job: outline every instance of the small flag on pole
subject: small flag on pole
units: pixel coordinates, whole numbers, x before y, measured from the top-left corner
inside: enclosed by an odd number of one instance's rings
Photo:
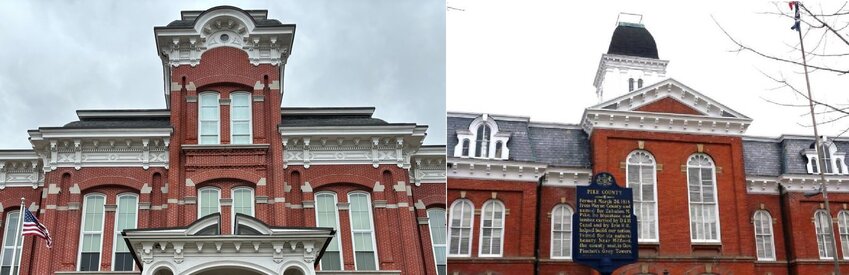
[[[52,247],[52,239],[47,229],[28,209],[24,209],[24,217],[22,235],[24,236],[28,235],[32,235],[40,237],[47,240],[47,247]]]
[[[797,1],[792,1],[788,3],[791,10],[795,10],[794,17],[795,22],[791,29],[792,30],[800,31],[800,12],[799,7],[800,3]]]

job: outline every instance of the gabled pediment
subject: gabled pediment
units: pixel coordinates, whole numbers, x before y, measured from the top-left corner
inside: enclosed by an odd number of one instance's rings
[[[597,109],[623,111],[631,111],[676,114],[732,118],[748,119],[748,117],[689,87],[674,79],[670,78],[636,90],[624,95],[593,106],[587,109]]]
[[[593,129],[600,128],[696,134],[719,135],[743,135],[752,120],[748,117],[690,88],[676,80],[670,78],[588,108],[585,110],[581,125],[588,134],[592,133]]]

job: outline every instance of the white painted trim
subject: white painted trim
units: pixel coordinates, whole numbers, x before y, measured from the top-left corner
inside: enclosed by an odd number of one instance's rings
[[[13,254],[22,253],[23,242],[19,248],[16,243],[10,246],[8,245],[9,241],[15,243],[15,240],[9,240],[10,236],[11,237],[21,236],[21,228],[17,227],[20,222],[21,214],[20,210],[11,210],[13,211],[8,211],[6,215],[3,220],[5,225],[2,228],[3,233],[2,246],[0,250],[0,263],[2,263],[4,257],[9,256],[5,254],[6,247],[9,247],[13,248]],[[18,219],[15,224],[11,224],[10,216],[13,214],[18,214]],[[11,267],[13,271],[15,266],[20,263],[18,261],[14,261],[15,255],[12,255]],[[10,226],[16,227],[11,236],[7,235],[7,231]]]
[[[842,223],[840,221],[841,216],[845,216],[844,220],[847,225],[849,225],[849,210],[842,210],[837,213],[838,232],[838,236],[840,236],[841,249],[843,251],[841,251],[843,255],[843,259],[849,259],[849,251],[846,251],[846,249],[843,249],[843,245],[849,245],[849,243],[844,242],[841,235],[840,234],[840,227],[842,227]],[[849,232],[849,227],[842,231],[844,231]]]
[[[248,144],[253,144],[253,122],[254,122],[252,110],[253,101],[252,98],[252,93],[245,91],[237,91],[229,93],[231,101],[230,106],[230,143],[234,145],[234,127],[235,121],[233,113],[234,107],[236,107],[233,101],[233,96],[247,96],[248,120]],[[241,142],[237,144],[242,144]]]
[[[447,231],[441,233],[445,234],[445,244],[438,244],[438,245],[433,242],[433,237],[434,233],[431,226],[432,222],[431,213],[432,210],[441,211],[443,212],[443,219],[447,222],[447,212],[445,208],[433,207],[435,208],[426,209],[426,214],[428,218],[428,228],[430,232],[431,237],[431,241],[432,251],[434,258],[434,263],[438,271],[439,268],[438,261],[439,260],[436,255],[436,247],[443,247],[445,250],[446,260],[445,258],[446,264],[446,269],[447,267],[448,237]],[[447,223],[443,225],[447,228]]]
[[[506,227],[506,218],[505,220],[506,209],[505,205],[499,200],[495,199],[490,199],[482,205],[481,210],[481,216],[479,230],[479,246],[478,257],[502,257],[504,250],[504,238]],[[483,254],[483,236],[484,226],[483,224],[486,218],[486,207],[491,204],[501,207],[501,219],[502,223],[500,228],[501,232],[499,237],[500,241],[499,253],[495,254]],[[492,214],[491,220],[495,220],[494,212]],[[494,229],[499,227],[491,226],[490,229]],[[494,247],[490,244],[490,251]],[[492,240],[493,236],[490,236]]]
[[[201,213],[202,197],[201,195],[202,191],[209,190],[215,190],[217,193],[217,198],[215,201],[218,207],[218,213],[221,213],[221,201],[220,203],[221,195],[221,189],[213,186],[206,186],[208,187],[204,187],[197,190],[197,215],[198,215],[197,219],[199,219],[203,217]]]
[[[626,170],[625,177],[626,187],[630,187],[630,183],[628,180],[629,170],[631,165],[644,166],[649,166],[652,172],[653,181],[652,184],[654,189],[653,191],[654,199],[653,197],[654,207],[654,220],[655,238],[640,238],[638,233],[638,242],[651,243],[655,243],[659,242],[659,222],[658,204],[657,181],[657,168],[656,170],[657,161],[651,152],[642,149],[640,150],[635,150],[628,154],[626,158]],[[646,154],[651,161],[650,166],[645,164],[631,163],[631,158],[638,153]],[[641,184],[642,182],[642,173],[639,174]],[[643,197],[641,193],[639,197]]]
[[[760,258],[760,255],[757,255],[757,236],[758,238],[757,230],[757,226],[753,225],[754,234],[755,240],[755,249],[757,261],[775,261],[777,257],[775,247],[775,234],[772,222],[773,221],[771,215],[768,211],[764,210],[756,210],[753,216],[753,220],[757,220],[754,217],[761,213],[765,214],[768,219],[767,223],[770,231],[770,235],[771,241],[770,240],[772,258]]]
[[[530,118],[526,116],[505,115],[501,114],[489,114],[489,116],[495,120],[501,121],[528,122]],[[469,118],[473,119],[478,117],[482,115],[482,113],[460,112],[456,112],[450,111],[446,113],[448,117]]]
[[[100,271],[100,263],[102,263],[103,257],[103,241],[105,233],[104,231],[105,221],[106,216],[105,205],[107,201],[107,196],[102,193],[90,193],[85,195],[83,199],[82,214],[78,246],[77,261],[76,270],[81,272],[81,260],[83,245],[83,241],[86,231],[84,230],[86,222],[86,211],[88,204],[89,198],[97,196],[103,197],[104,206],[101,224],[100,233],[99,258],[98,256],[97,270],[95,271]]]
[[[454,201],[449,209],[448,222],[449,222],[448,229],[448,234],[447,245],[448,249],[447,253],[447,257],[471,257],[471,248],[473,241],[474,221],[475,223],[474,214],[475,210],[474,205],[472,201],[464,198],[462,198]],[[454,213],[453,209],[459,205],[457,204],[463,204],[467,203],[469,207],[469,233],[468,240],[469,238],[467,249],[468,253],[464,254],[452,254],[451,247],[451,230],[454,226],[453,221],[454,220],[450,215],[450,213]],[[457,228],[461,230],[460,239],[460,243],[462,243],[462,229],[465,229],[467,227],[461,227],[464,216],[460,217],[461,226]],[[462,246],[461,248],[458,244],[458,248],[462,251]],[[462,210],[460,214],[464,214]]]
[[[717,187],[718,183],[716,177],[716,166],[714,160],[709,155],[702,153],[696,153],[687,158],[686,165],[687,180],[685,184],[687,184],[688,212],[690,223],[690,237],[692,243],[715,243],[720,244],[722,240],[721,235],[721,228],[719,212],[719,195],[717,191]],[[690,160],[699,155],[706,157],[710,163],[711,176],[712,178],[713,193],[715,204],[714,208],[713,208],[716,221],[717,233],[716,240],[708,239],[693,239],[692,230],[693,232],[692,222],[693,218],[691,209],[692,205],[690,198],[689,181],[690,177],[689,176]],[[699,166],[694,168],[704,169],[708,167]],[[702,180],[701,175],[699,175],[699,179]],[[701,186],[701,182],[699,182],[699,186]]]
[[[572,255],[574,250],[572,246],[572,238],[574,238],[574,232],[572,228],[569,229],[570,238],[569,245],[570,249],[569,256],[555,256],[554,243],[554,223],[555,213],[557,209],[561,207],[565,209],[564,211],[568,210],[570,214],[569,215],[570,225],[574,214],[574,210],[567,204],[561,203],[554,206],[551,212],[550,226],[549,230],[550,236],[550,259],[559,259],[572,260]]]
[[[116,196],[116,210],[113,215],[113,234],[114,238],[111,252],[112,250],[111,270],[115,272],[115,266],[117,253],[116,248],[119,241],[123,242],[124,241],[120,234],[116,229],[118,225],[118,217],[120,213],[121,205],[121,197],[134,197],[136,206],[134,222],[133,229],[138,228],[138,210],[139,196],[134,193],[121,193]],[[134,263],[132,270],[135,271],[136,266]]]
[[[220,93],[216,91],[204,91],[199,93],[198,94],[198,102],[197,106],[198,110],[197,115],[197,144],[202,145],[207,145],[204,143],[202,143],[203,127],[202,128],[203,106],[203,97],[210,95],[215,95],[214,105],[218,110],[218,118],[216,119],[217,125],[216,130],[217,142],[210,144],[221,144],[221,108],[219,103],[220,97]]]
[[[815,235],[818,247],[820,243],[820,237],[818,232],[817,234],[817,225],[819,222],[817,215],[821,213],[826,215],[826,219],[829,224],[825,231],[831,230],[832,232],[823,233],[834,242],[836,241],[835,238],[831,238],[831,235],[834,233],[833,222],[831,215],[823,209],[820,209],[814,212],[814,222],[813,222],[815,231]],[[832,255],[832,257],[825,257],[819,253],[819,246],[818,249],[818,253],[819,259],[824,260],[832,260],[837,255]],[[831,247],[825,247],[826,254],[832,252],[837,253],[837,251],[831,251]],[[837,243],[833,243],[834,247],[836,248]],[[823,243],[822,245],[824,246],[827,244]]]
[[[246,186],[238,186],[240,187],[235,187],[230,190],[230,198],[232,201],[230,207],[231,211],[231,224],[234,225],[232,232],[235,232],[235,228],[236,224],[235,220],[236,216],[235,209],[236,202],[235,199],[235,195],[236,191],[243,190],[248,190],[250,193],[250,216],[255,217],[255,191],[253,188]],[[221,205],[219,201],[219,210]]]
[[[28,131],[31,141],[41,141],[47,139],[59,139],[82,138],[131,138],[152,137],[169,138],[173,130],[170,128],[109,128],[87,129],[46,128],[41,128],[37,130],[32,130]]]
[[[369,215],[370,229],[370,234],[372,241],[372,249],[374,253],[375,270],[380,270],[380,265],[376,241],[373,211],[370,194],[368,192],[360,191],[353,191],[348,193],[348,202],[350,205],[352,195],[365,195],[366,199],[366,204],[368,211]],[[351,228],[351,236],[353,257],[355,266],[355,270],[359,270],[356,265],[356,252],[354,230],[353,225],[352,206],[350,206],[348,211]]]
[[[487,179],[513,181],[522,181],[537,182],[540,177],[546,172],[547,165],[529,162],[507,161],[469,158],[459,158],[449,157],[447,162],[451,164],[447,172],[449,178]]]
[[[671,114],[634,111],[604,110],[596,109],[586,109],[582,119],[582,127],[590,136],[594,129],[617,129],[641,131],[680,133],[706,135],[719,135],[742,136],[751,123],[751,119],[730,118],[724,117],[713,117],[679,114]]]
[[[341,227],[339,211],[337,205],[339,201],[336,193],[331,191],[319,191],[314,194],[314,200],[316,205],[314,208],[314,212],[316,216],[316,226],[319,227],[326,227],[326,226],[318,224],[319,207],[318,206],[318,197],[324,195],[330,195],[333,200],[333,212],[336,219],[335,224],[333,227],[336,230],[334,238],[330,241],[335,241],[339,249],[339,260],[341,264],[340,270],[345,270],[344,251],[341,239]],[[318,266],[321,267],[321,264],[320,260]]]

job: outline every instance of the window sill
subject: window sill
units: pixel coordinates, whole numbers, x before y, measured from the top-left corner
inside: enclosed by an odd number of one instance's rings
[[[237,149],[235,150],[242,149],[267,149],[269,146],[269,144],[185,144],[180,147],[185,150],[198,150],[221,149],[231,149],[229,150]]]

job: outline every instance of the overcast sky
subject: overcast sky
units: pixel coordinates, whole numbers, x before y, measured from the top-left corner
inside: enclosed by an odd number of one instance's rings
[[[445,2],[436,0],[424,1],[369,1],[86,1],[0,1],[0,60],[0,149],[30,148],[26,130],[44,126],[61,126],[76,119],[76,109],[165,108],[161,63],[155,48],[153,28],[180,18],[180,10],[202,10],[219,5],[232,5],[247,9],[268,9],[270,18],[297,25],[293,52],[286,67],[283,106],[373,106],[377,108],[375,116],[390,122],[405,123],[412,122],[429,125],[427,144],[444,144],[445,120]]]
[[[762,75],[761,71],[774,75],[782,74],[799,87],[804,88],[804,78],[799,67],[786,66],[754,56],[750,53],[730,53],[735,48],[711,19],[711,14],[733,35],[744,42],[770,53],[793,60],[801,60],[800,53],[789,48],[798,43],[798,35],[789,29],[793,19],[757,13],[776,10],[775,3],[787,11],[787,1],[524,1],[485,1],[449,0],[447,18],[447,74],[448,110],[529,116],[532,121],[579,123],[584,108],[597,104],[593,82],[602,53],[606,54],[619,12],[643,14],[643,22],[656,41],[660,58],[669,61],[667,75],[755,120],[746,134],[760,136],[778,136],[782,134],[812,134],[811,128],[796,124],[811,125],[806,108],[781,107],[763,99],[784,103],[807,104],[805,100],[787,89],[771,90],[776,84]],[[816,72],[811,75],[814,98],[843,107],[849,106],[849,76],[838,76],[832,73]],[[849,127],[849,118],[821,126],[820,132],[834,136]],[[831,52],[849,52],[849,48],[832,37],[821,45]],[[808,8],[830,10],[844,1],[819,2],[806,0]],[[811,36],[806,38],[806,49],[811,50],[820,38]],[[841,62],[844,68],[849,67],[849,59],[830,61],[831,66]],[[835,112],[820,117],[821,122],[836,117]]]

